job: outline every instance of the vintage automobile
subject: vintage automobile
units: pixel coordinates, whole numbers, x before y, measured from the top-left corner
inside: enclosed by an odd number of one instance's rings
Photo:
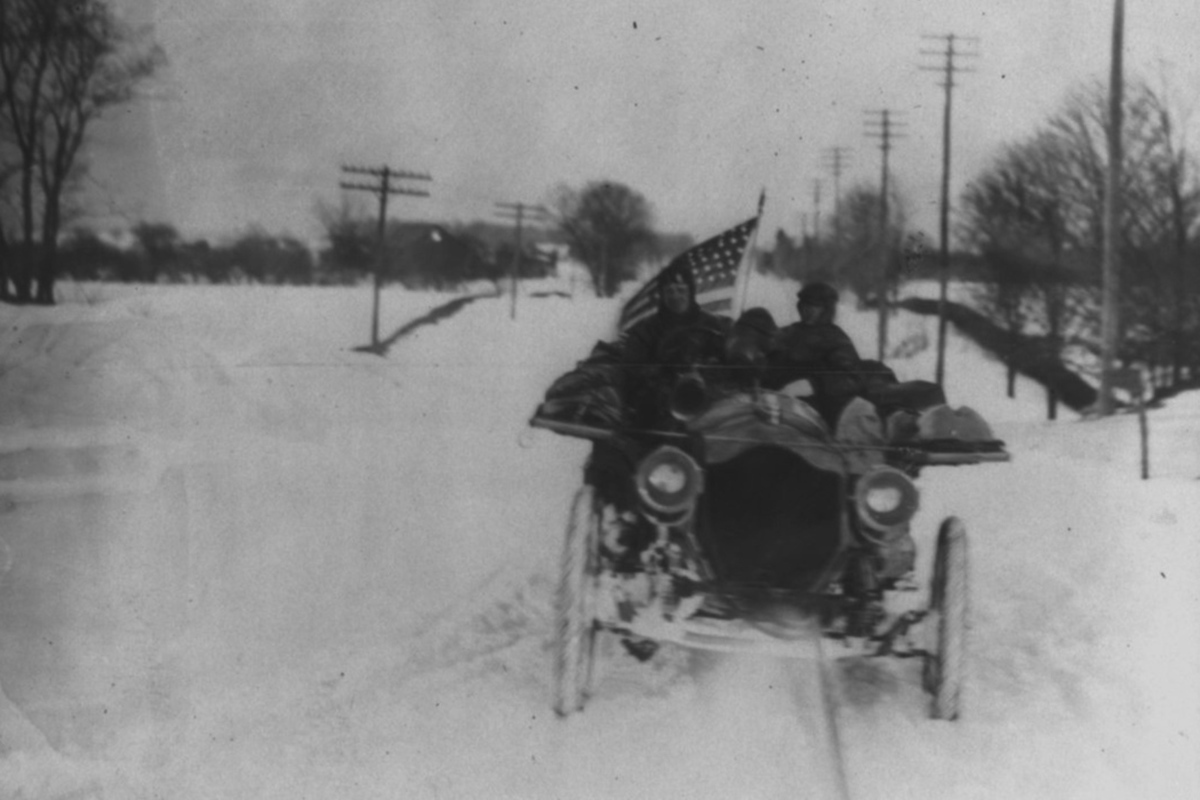
[[[593,449],[571,507],[562,554],[554,630],[554,709],[562,716],[582,709],[591,691],[597,636],[616,635],[634,656],[646,656],[661,642],[709,650],[750,651],[795,656],[832,651],[839,655],[920,657],[933,718],[954,720],[960,711],[968,607],[967,530],[959,518],[944,519],[937,536],[932,578],[925,592],[914,581],[916,554],[909,527],[920,500],[915,480],[923,468],[1008,460],[1009,454],[977,413],[930,400],[930,384],[887,382],[854,399],[831,425],[801,393],[721,380],[719,365],[692,364],[674,374],[661,393],[666,412],[651,424],[630,424],[620,409],[620,356],[602,343],[588,360],[555,384],[531,421],[533,426],[592,440]]]

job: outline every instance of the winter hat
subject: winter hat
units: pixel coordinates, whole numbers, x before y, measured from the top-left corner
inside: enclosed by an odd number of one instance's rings
[[[797,294],[797,303],[803,305],[809,304],[831,309],[837,306],[839,298],[837,290],[828,283],[820,282],[814,282],[804,286]]]
[[[777,330],[777,326],[771,314],[765,307],[754,307],[743,312],[734,324],[736,329],[745,330],[764,337],[771,337]]]
[[[732,331],[726,342],[725,349],[726,360],[730,365],[746,367],[760,367],[765,361],[765,350],[772,337],[777,332],[777,326],[769,311],[761,307],[755,307],[747,310],[741,314],[734,324]]]

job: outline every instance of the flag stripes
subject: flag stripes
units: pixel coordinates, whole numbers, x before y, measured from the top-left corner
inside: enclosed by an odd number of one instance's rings
[[[664,271],[681,264],[690,268],[696,280],[696,301],[701,308],[712,313],[731,312],[736,287],[747,245],[758,222],[758,217],[754,217],[680,254],[643,286],[624,306],[619,322],[619,330],[623,332],[633,325],[655,312],[659,302],[661,276]]]

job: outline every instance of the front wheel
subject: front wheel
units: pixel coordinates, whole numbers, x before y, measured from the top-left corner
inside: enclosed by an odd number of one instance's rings
[[[566,532],[555,605],[553,700],[555,713],[564,716],[582,709],[590,691],[596,630],[590,602],[593,579],[596,571],[599,536],[599,516],[593,487],[584,485],[576,494]]]
[[[965,675],[966,643],[968,604],[968,560],[966,530],[963,522],[954,516],[943,521],[938,537],[931,588],[930,614],[937,633],[937,644],[934,652],[927,656],[924,678],[925,686],[932,696],[931,718],[953,720],[958,718]]]

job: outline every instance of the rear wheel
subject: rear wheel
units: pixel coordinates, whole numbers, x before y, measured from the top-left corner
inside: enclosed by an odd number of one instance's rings
[[[599,534],[599,516],[593,487],[584,485],[576,494],[566,532],[555,605],[553,700],[555,712],[563,716],[582,709],[590,691],[596,632],[591,600],[593,580],[596,571]]]
[[[938,537],[931,588],[930,612],[937,636],[936,648],[926,659],[924,678],[925,688],[932,695],[931,716],[935,719],[953,720],[958,718],[965,675],[966,637],[968,606],[968,587],[967,582],[968,560],[966,530],[961,520],[952,516],[943,522]]]

